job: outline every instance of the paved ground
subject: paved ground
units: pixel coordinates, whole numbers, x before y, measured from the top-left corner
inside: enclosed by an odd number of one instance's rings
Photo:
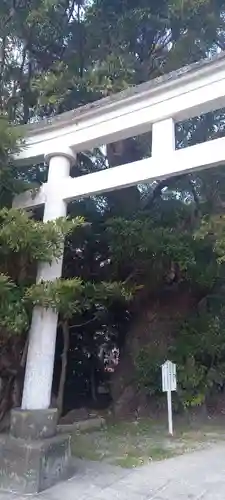
[[[210,449],[155,463],[133,470],[127,470],[116,467],[95,462],[76,461],[77,472],[74,478],[58,485],[38,495],[29,497],[33,500],[129,500],[201,500],[225,500],[225,444]],[[27,497],[1,493],[0,500],[23,500]]]

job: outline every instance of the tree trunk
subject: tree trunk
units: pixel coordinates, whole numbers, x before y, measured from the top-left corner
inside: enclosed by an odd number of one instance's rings
[[[68,356],[69,344],[70,341],[69,336],[69,326],[67,321],[66,321],[62,323],[63,341],[63,350],[61,358],[61,370],[59,386],[57,400],[57,405],[59,417],[61,416],[63,411],[64,391],[66,379],[67,365]]]
[[[123,214],[128,215],[134,212],[140,205],[140,193],[137,186],[133,186],[122,189],[112,191],[114,192],[107,193],[107,197],[110,209],[112,216]],[[107,145],[107,157],[110,168],[135,161],[140,159],[140,155],[136,150],[133,143],[133,139],[126,139],[128,140],[119,141],[115,143]]]
[[[90,359],[91,368],[90,379],[91,397],[93,402],[95,402],[97,401],[96,386],[96,378],[95,374],[96,370],[95,357],[92,355]]]
[[[0,372],[0,430],[4,430],[9,424],[9,415],[11,408],[20,406],[21,402],[22,390],[24,374],[24,369],[26,361],[28,346],[28,336],[23,347],[21,339],[15,338],[6,339],[5,345],[1,345]]]
[[[119,364],[112,377],[111,382],[111,394],[113,401],[113,405],[112,410],[115,417],[128,417],[136,414],[143,410],[141,407],[147,401],[144,396],[144,392],[139,390],[136,382],[135,363],[135,358],[140,350],[144,348],[148,348],[152,345],[156,348],[163,360],[167,355],[167,351],[172,342],[178,319],[185,317],[193,306],[193,300],[189,292],[183,293],[179,290],[175,295],[171,292],[167,295],[157,301],[149,298],[148,303],[143,304],[141,312],[138,315],[126,337],[125,343],[121,351]]]

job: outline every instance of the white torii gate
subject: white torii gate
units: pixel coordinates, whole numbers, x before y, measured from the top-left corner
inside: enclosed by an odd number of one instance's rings
[[[175,151],[175,123],[211,111],[225,107],[225,53],[211,59],[191,65],[165,76],[81,108],[31,126],[26,129],[26,148],[14,158],[16,163],[33,164],[45,159],[49,164],[48,182],[42,185],[35,198],[30,191],[18,196],[14,199],[14,207],[26,209],[44,205],[44,222],[67,214],[67,203],[77,198],[105,192],[178,174],[219,165],[225,163],[225,137]],[[54,362],[57,321],[58,317],[56,312],[35,307],[33,312],[22,403],[22,408],[31,410],[48,408],[50,404]],[[70,168],[75,161],[77,152],[82,151],[146,132],[152,130],[152,157],[77,178],[70,178]],[[51,265],[39,264],[37,280],[54,280],[62,275],[62,259],[53,261]]]

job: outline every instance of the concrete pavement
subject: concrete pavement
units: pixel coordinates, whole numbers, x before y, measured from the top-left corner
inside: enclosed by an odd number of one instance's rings
[[[217,445],[209,449],[188,454],[148,465],[132,470],[124,469],[97,462],[88,462],[80,460],[75,460],[76,468],[76,475],[71,479],[39,494],[27,497],[1,492],[0,500],[22,500],[29,498],[33,500],[155,500],[225,500],[225,445]]]

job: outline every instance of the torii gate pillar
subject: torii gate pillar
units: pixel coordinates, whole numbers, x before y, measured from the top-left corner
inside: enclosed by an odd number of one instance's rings
[[[34,308],[30,332],[30,336],[23,393],[22,408],[32,410],[49,408],[50,404],[55,352],[56,331],[57,327],[58,314],[51,309],[45,309],[38,307]],[[67,206],[60,196],[60,188],[62,180],[69,176],[71,165],[76,161],[71,149],[67,148],[63,150],[45,156],[49,162],[48,185],[48,191],[46,197],[43,220],[46,222],[50,220],[54,220],[59,217],[65,217],[67,212]],[[37,281],[52,281],[57,278],[61,277],[63,256],[61,258],[53,261],[51,265],[45,264],[39,264],[38,271]]]
[[[70,436],[56,435],[57,425],[57,409],[50,408],[58,315],[54,310],[35,307],[33,313],[31,326],[22,403],[22,409],[12,410],[11,419],[10,435],[0,439],[0,444],[2,451],[0,458],[0,485],[1,489],[23,493],[37,493],[70,476],[73,469],[71,465]],[[70,175],[70,169],[75,157],[69,147],[54,153],[49,154],[45,157],[49,161],[48,186],[45,202],[44,215],[43,221],[54,220],[59,217],[66,216],[67,208],[66,204],[60,195],[60,187],[63,180]],[[61,277],[63,256],[59,259],[55,260],[50,264],[39,264],[37,281],[43,280],[48,281]]]

